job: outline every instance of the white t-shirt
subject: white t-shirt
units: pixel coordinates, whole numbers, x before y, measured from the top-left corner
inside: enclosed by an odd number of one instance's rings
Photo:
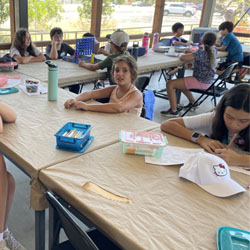
[[[187,117],[183,117],[183,119],[185,127],[191,130],[201,133],[210,137],[212,133],[212,122],[215,115],[215,112],[209,112],[211,113],[206,113],[194,116]]]
[[[22,56],[21,55],[19,51],[16,47],[12,47],[10,50],[10,56],[13,57],[14,55],[18,55]],[[33,45],[34,52],[37,57],[39,54],[41,54],[40,50],[34,46]],[[29,56],[29,52],[27,51],[26,50],[24,56]]]

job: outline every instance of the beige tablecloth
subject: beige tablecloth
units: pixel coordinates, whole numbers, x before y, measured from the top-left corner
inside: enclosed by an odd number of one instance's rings
[[[101,79],[105,79],[106,77],[106,70],[91,71],[78,66],[78,64],[69,62],[62,60],[55,60],[54,63],[58,65],[58,83],[60,87],[62,87],[74,84],[76,82],[86,82],[84,83],[92,82],[95,80]],[[34,63],[24,64],[20,64],[17,70],[17,72],[21,73],[39,80],[46,82],[48,81],[48,68],[47,64],[44,63],[46,62],[32,62]]]
[[[249,211],[250,197],[250,191],[227,198],[218,198],[206,192],[195,184],[178,177],[179,167],[175,166],[166,167],[155,165],[145,164],[143,156],[128,155],[122,154],[121,143],[117,143],[66,162],[41,170],[39,178],[46,187],[52,190],[69,202],[125,249],[148,249],[152,250],[167,249],[216,249],[216,231],[218,227],[228,226],[250,230],[250,215]],[[124,203],[108,199],[84,189],[83,185],[87,182],[91,182],[117,195],[130,199],[133,203]],[[168,135],[169,145],[191,147],[195,145],[181,139]],[[241,184],[245,188],[250,182],[249,176],[238,173],[232,172],[232,178]]]

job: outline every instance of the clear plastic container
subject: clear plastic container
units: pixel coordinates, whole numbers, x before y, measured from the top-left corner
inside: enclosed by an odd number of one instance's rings
[[[37,93],[39,88],[40,82],[39,80],[26,79],[25,81],[26,91],[29,93]]]
[[[166,137],[161,134],[160,132],[146,131],[120,130],[120,140],[122,143],[122,147],[123,153],[140,155],[144,155],[157,157],[161,157],[162,152],[163,148],[167,145],[167,141]]]

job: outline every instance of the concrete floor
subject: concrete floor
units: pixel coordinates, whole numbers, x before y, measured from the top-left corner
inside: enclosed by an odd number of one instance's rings
[[[35,219],[34,212],[29,205],[30,187],[29,183],[30,179],[15,166],[10,162],[6,160],[8,169],[13,175],[16,181],[16,190],[14,199],[9,218],[8,224],[9,228],[13,233],[17,240],[20,241],[27,250],[35,250]],[[159,113],[161,111],[169,108],[169,103],[167,100],[156,98],[155,108],[155,112],[154,121],[155,121],[160,123],[167,119]],[[165,83],[163,77],[158,83],[159,73],[153,74],[153,76],[148,87],[150,89],[160,89],[165,87]],[[194,112],[190,112],[189,115],[193,115],[203,113],[209,111],[213,109],[213,104],[210,100],[210,98],[205,102]],[[187,104],[188,102],[186,98],[182,94],[181,104]],[[84,89],[92,88],[92,85],[89,84],[84,87]],[[46,211],[46,232],[47,230],[47,226],[48,216]],[[46,241],[48,238],[48,233],[46,236]],[[48,249],[47,242],[46,243],[46,249]]]

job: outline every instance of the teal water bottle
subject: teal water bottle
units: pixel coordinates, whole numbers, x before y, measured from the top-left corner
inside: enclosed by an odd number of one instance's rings
[[[49,61],[44,62],[48,65],[48,100],[51,101],[56,101],[58,97],[58,66],[54,63],[50,61]]]

